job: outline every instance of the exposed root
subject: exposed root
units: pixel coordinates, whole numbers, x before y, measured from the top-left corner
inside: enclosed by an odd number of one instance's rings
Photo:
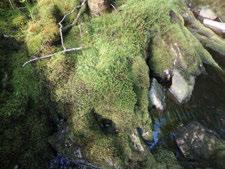
[[[225,55],[225,40],[224,40],[211,30],[208,28],[207,28],[197,20],[191,12],[192,11],[187,11],[184,15],[183,13],[183,18],[186,23],[187,28],[192,32],[192,33],[205,47],[210,49],[216,52],[217,52],[222,55]]]

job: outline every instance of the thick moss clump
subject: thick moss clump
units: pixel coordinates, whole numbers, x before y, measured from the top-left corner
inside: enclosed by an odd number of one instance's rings
[[[134,0],[121,1],[115,1],[116,10],[98,17],[91,17],[88,13],[88,9],[82,13],[75,25],[63,31],[65,46],[69,48],[83,46],[83,50],[76,52],[56,55],[49,60],[41,61],[34,65],[28,65],[24,68],[19,66],[28,59],[25,47],[20,44],[17,53],[5,53],[1,58],[5,64],[1,71],[9,76],[8,80],[3,85],[0,99],[4,101],[4,105],[0,110],[1,116],[6,118],[5,125],[9,127],[3,131],[3,140],[4,144],[2,152],[10,152],[7,142],[14,137],[17,137],[11,144],[22,145],[24,140],[34,147],[34,150],[26,147],[21,150],[15,146],[15,161],[21,161],[28,168],[36,168],[41,161],[46,161],[49,154],[38,159],[37,163],[29,163],[28,157],[35,160],[37,154],[42,154],[44,150],[48,148],[47,141],[54,145],[52,138],[48,139],[51,129],[49,122],[51,104],[48,100],[40,79],[44,77],[50,91],[51,99],[56,102],[62,117],[66,118],[70,128],[65,135],[64,143],[68,141],[80,147],[84,158],[102,168],[165,168],[171,164],[160,163],[162,152],[154,161],[143,141],[151,139],[151,121],[148,113],[149,103],[148,94],[150,83],[149,75],[151,70],[153,75],[163,77],[165,70],[177,68],[187,80],[191,76],[198,76],[202,70],[203,62],[207,62],[220,70],[220,68],[201,44],[186,27],[182,14],[186,9],[184,4],[178,0],[142,0],[138,1]],[[80,9],[78,0],[71,0],[63,2],[59,0],[37,0],[37,4],[32,7],[32,15],[26,29],[23,33],[29,56],[35,55],[40,56],[62,50],[60,45],[59,28],[58,22],[74,8],[74,12],[61,24],[65,26],[73,22]],[[21,13],[14,14],[14,10],[6,16],[7,20],[3,22],[3,31],[13,30],[15,28],[22,28],[18,32],[22,32],[24,25]],[[57,153],[64,153],[71,158],[76,159],[72,151],[64,151],[62,146]],[[23,123],[18,122],[14,134],[10,125],[15,118]],[[21,23],[21,25],[8,24],[12,17],[17,16],[14,23]],[[175,158],[166,152],[166,158]],[[171,166],[179,167],[175,161]],[[39,72],[43,77],[37,76]],[[194,22],[200,27],[200,23]],[[27,130],[29,134],[23,134]]]
[[[63,2],[62,1],[54,0],[55,1],[49,0],[39,0],[36,5],[33,9],[33,16],[32,21],[29,22],[28,27],[26,38],[27,43],[30,54],[40,54],[40,52],[52,52],[53,50],[51,44],[58,40],[59,28],[58,22],[63,18],[61,17],[67,13],[68,11],[68,13],[75,7],[73,6],[77,6],[79,1],[75,1],[71,0]],[[73,16],[75,16],[78,10],[73,13]],[[70,19],[67,20],[71,21]]]
[[[149,70],[146,60],[148,56],[146,52],[151,34],[152,28],[160,28],[161,32],[166,32],[171,25],[169,14],[170,7],[166,0],[157,1],[153,0],[137,1],[131,0],[120,6],[120,12],[115,12],[94,18],[82,18],[80,24],[72,28],[65,36],[65,45],[68,47],[76,47],[81,45],[85,47],[81,52],[72,53],[64,55],[58,55],[48,61],[39,62],[38,66],[43,72],[49,81],[53,91],[52,96],[61,106],[62,111],[69,121],[71,130],[70,138],[72,137],[74,142],[82,148],[82,152],[86,159],[104,168],[112,168],[129,166],[137,168],[144,165],[145,161],[149,153],[140,139],[137,132],[137,128],[141,128],[143,132],[142,136],[146,139],[151,139],[151,121],[148,114],[148,108]],[[54,16],[54,10],[42,11],[48,9],[45,7],[41,8],[42,1],[38,2],[39,9],[37,17],[42,26],[37,26],[38,33],[31,34],[29,28],[26,39],[30,53],[32,54],[40,50],[45,54],[48,47],[44,41],[53,41],[60,37],[56,34],[43,36],[43,26],[46,27],[48,32],[52,28],[46,25],[51,23],[57,25],[57,17]],[[66,13],[55,0],[55,4],[46,3],[47,6],[54,6],[62,13]],[[45,18],[54,17],[45,23]],[[35,40],[39,35],[41,41]],[[36,20],[30,22],[37,23]],[[149,161],[153,160],[152,156]]]
[[[49,111],[47,108],[48,99],[43,94],[43,89],[37,77],[39,77],[29,65],[25,70],[20,66],[24,62],[26,55],[26,48],[20,48],[15,53],[11,47],[10,49],[5,46],[4,47],[1,53],[2,69],[4,76],[1,84],[0,107],[1,128],[0,131],[1,135],[0,138],[1,142],[0,155],[1,156],[0,161],[2,162],[3,168],[12,168],[16,165],[27,168],[42,168],[47,166],[47,159],[50,158],[51,150],[50,150],[47,142],[47,138],[52,132],[52,128],[49,123],[51,119]],[[45,154],[43,153],[47,150],[49,151]],[[6,42],[8,40],[4,40],[4,45]],[[9,51],[5,50],[9,49]]]

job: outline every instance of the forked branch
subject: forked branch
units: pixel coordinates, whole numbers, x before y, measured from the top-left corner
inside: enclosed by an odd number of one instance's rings
[[[65,14],[58,24],[59,24],[59,32],[61,41],[61,45],[63,49],[64,50],[60,51],[50,54],[39,57],[33,56],[32,59],[31,59],[27,61],[22,65],[23,67],[30,63],[40,60],[50,58],[59,54],[62,54],[73,51],[78,51],[83,49],[83,47],[71,48],[66,48],[65,43],[64,45],[63,29],[66,27],[63,27],[63,22],[66,18],[68,16],[72,14],[76,9],[76,7],[74,7],[69,13]],[[76,23],[81,15],[81,10],[80,10],[77,15],[77,16],[73,22],[73,23],[69,25],[67,25],[71,27],[76,24]],[[82,4],[81,3],[81,7],[84,6],[87,0],[84,0]]]

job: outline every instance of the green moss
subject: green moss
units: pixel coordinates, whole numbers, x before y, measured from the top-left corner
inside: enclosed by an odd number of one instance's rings
[[[13,168],[18,165],[24,168],[44,168],[47,166],[47,162],[51,155],[51,151],[47,143],[47,137],[51,134],[52,130],[49,121],[50,113],[46,109],[47,104],[49,104],[48,99],[44,93],[41,81],[37,73],[31,65],[30,65],[23,69],[22,65],[27,59],[27,51],[25,45],[19,41],[21,38],[21,32],[24,27],[23,20],[24,16],[12,12],[10,16],[6,15],[4,20],[0,20],[4,23],[3,28],[3,34],[8,34],[9,32],[10,37],[0,36],[0,59],[1,63],[0,89],[0,117],[1,121],[0,128],[0,138],[1,142],[0,153],[1,168]],[[19,31],[16,33],[11,32],[11,28]],[[47,153],[42,153],[47,151]]]
[[[8,9],[4,9],[0,8],[0,29],[1,33],[4,33],[9,36],[21,36],[21,32],[20,32],[24,27],[27,22],[25,17],[20,11],[16,10]]]
[[[170,24],[169,11],[169,4],[164,0],[157,1],[153,0],[138,1],[130,0],[120,7],[121,12],[117,12],[90,19],[89,22],[84,22],[80,25],[73,27],[71,31],[65,35],[65,43],[67,47],[76,47],[82,45],[87,48],[80,52],[57,56],[48,61],[44,61],[38,65],[43,71],[52,86],[53,95],[56,100],[62,104],[62,108],[70,117],[70,123],[75,141],[84,149],[85,156],[91,161],[103,167],[107,167],[108,160],[112,160],[115,165],[122,166],[128,165],[129,158],[135,161],[143,160],[147,152],[138,153],[132,145],[130,136],[136,132],[137,127],[143,128],[144,132],[148,132],[148,139],[150,139],[151,131],[151,121],[148,114],[148,107],[149,71],[145,60],[146,56],[145,52],[151,29],[155,27],[160,28],[162,33],[166,32],[169,28]],[[47,47],[41,37],[35,40],[35,36],[39,35],[45,39],[50,41],[55,38],[50,38],[48,34],[45,36],[42,26],[38,24],[35,29],[40,33],[29,34],[26,39],[30,53],[42,50],[41,46]],[[108,135],[103,132],[92,113],[93,108],[98,115],[113,122],[119,134],[112,134]],[[41,13],[34,22],[47,25],[51,23],[56,24],[56,19],[50,9],[47,14],[43,15],[46,11],[41,11],[49,8],[44,5],[53,6],[53,4],[44,3],[40,8],[38,13]],[[59,2],[55,1],[54,5],[58,6],[62,14],[65,13],[66,8],[61,8]],[[49,20],[41,19],[50,17]],[[65,107],[64,105],[70,105]]]
[[[30,54],[37,54],[40,52],[48,53],[52,52],[52,48],[50,46],[51,43],[58,40],[59,38],[59,27],[58,22],[62,19],[63,15],[64,15],[72,11],[73,8],[78,5],[78,1],[65,1],[53,0],[55,1],[47,0],[39,0],[36,5],[35,8],[34,12],[33,21],[30,22],[28,27],[29,27],[26,33],[26,40]],[[73,20],[69,18],[76,16],[78,9],[74,10],[76,11],[65,21],[71,23]]]
[[[155,0],[121,0],[115,2],[119,10],[102,16],[90,18],[87,12],[82,15],[79,23],[70,30],[64,33],[66,48],[82,46],[86,47],[81,51],[57,55],[48,60],[43,60],[34,65],[28,65],[24,68],[20,67],[28,58],[25,47],[14,53],[0,56],[1,61],[7,62],[7,68],[10,72],[9,84],[13,90],[1,92],[0,100],[4,100],[4,105],[0,109],[0,116],[8,119],[15,118],[23,121],[17,124],[16,128],[9,127],[4,132],[4,146],[0,150],[2,154],[8,151],[11,156],[10,146],[13,145],[16,157],[15,161],[20,161],[31,168],[38,168],[39,163],[47,159],[48,154],[39,159],[47,145],[47,138],[51,131],[48,125],[48,118],[49,112],[45,110],[47,105],[51,108],[42,86],[42,78],[45,77],[51,94],[51,99],[55,101],[60,111],[68,120],[71,131],[67,137],[72,138],[75,143],[81,146],[83,154],[88,160],[103,168],[128,167],[157,168],[178,167],[173,156],[166,152],[160,152],[156,159],[146,150],[139,152],[136,148],[131,136],[134,135],[138,137],[137,128],[142,128],[146,139],[151,139],[151,122],[148,112],[149,101],[148,97],[149,85],[149,65],[152,72],[162,76],[164,69],[173,69],[175,61],[178,57],[178,68],[189,76],[191,74],[197,74],[202,61],[209,61],[215,65],[209,54],[200,43],[184,26],[183,18],[178,14],[183,11],[179,1]],[[33,15],[24,34],[29,55],[42,55],[62,50],[59,43],[59,27],[58,23],[66,13],[70,12],[73,8],[79,4],[78,0],[63,1],[59,0],[38,0],[34,7]],[[8,27],[21,27],[25,24],[22,14],[17,15],[10,11],[6,19],[2,22],[3,30],[7,31]],[[63,22],[64,26],[72,22],[77,15],[78,9]],[[171,20],[170,13],[172,9],[177,17],[177,21]],[[108,123],[104,125],[105,120],[111,124],[110,129],[116,132],[106,130]],[[24,142],[28,144],[20,150],[19,148]],[[174,160],[160,163],[167,158]],[[150,53],[145,53],[148,48],[152,48]],[[139,145],[145,147],[144,143],[140,140]],[[36,70],[44,77],[39,77]],[[12,24],[8,26],[9,20],[12,20]],[[12,139],[12,144],[7,144]],[[70,154],[72,158],[75,154]]]
[[[129,160],[140,161],[146,156],[146,152],[139,153],[140,159],[134,157],[138,154],[131,142],[130,136],[135,133],[138,127],[143,128],[144,132],[148,132],[149,137],[151,134],[151,121],[149,118],[148,110],[149,71],[148,64],[153,72],[161,75],[165,69],[173,69],[175,59],[180,55],[178,67],[188,75],[197,73],[204,57],[208,55],[202,46],[184,26],[184,24],[176,9],[179,4],[169,2],[165,0],[144,0],[140,1],[130,0],[119,7],[118,11],[98,17],[85,19],[78,26],[74,26],[70,31],[65,34],[65,43],[67,47],[77,47],[82,45],[86,48],[81,51],[57,56],[47,61],[43,61],[36,65],[45,75],[51,87],[52,97],[57,101],[61,108],[62,112],[68,117],[70,125],[72,129],[71,135],[75,137],[75,142],[83,148],[85,156],[91,161],[100,166],[107,167],[109,160],[122,167],[126,166]],[[60,50],[60,47],[52,46],[51,43],[59,38],[57,21],[60,19],[59,15],[53,15],[56,8],[62,15],[71,10],[72,2],[68,1],[67,5],[60,1],[49,2],[42,1],[38,1],[38,9],[36,18],[30,24],[26,40],[30,53],[50,53],[56,50]],[[117,134],[105,134],[92,112],[93,109],[98,116],[113,122],[118,132]],[[169,14],[172,8],[178,16],[178,22],[171,21]],[[149,54],[146,50],[151,44],[152,50],[149,64],[145,62]],[[76,15],[72,15],[66,22],[70,22]],[[152,38],[152,44],[148,43]]]
[[[30,65],[24,69],[21,65],[26,59],[26,48],[22,48],[14,53],[12,49],[7,54],[0,56],[5,58],[5,65],[8,67],[2,67],[8,76],[6,87],[1,89],[1,94],[0,99],[4,101],[0,105],[0,118],[2,119],[0,127],[1,136],[0,137],[1,142],[0,155],[0,161],[4,161],[2,168],[12,168],[18,164],[23,167],[36,168],[44,168],[51,152],[47,143],[47,138],[51,133],[51,128],[49,125],[48,115],[46,111],[47,98],[42,94],[43,90],[35,72]],[[45,150],[49,151],[44,155]],[[4,51],[0,53],[4,54]]]

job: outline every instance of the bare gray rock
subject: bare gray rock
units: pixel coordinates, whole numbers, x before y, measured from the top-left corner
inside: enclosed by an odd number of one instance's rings
[[[195,78],[194,76],[190,76],[189,79],[185,79],[181,73],[176,69],[173,72],[172,84],[169,89],[169,91],[179,103],[183,103],[188,101],[190,98],[192,94],[192,92],[194,88],[195,82]]]

